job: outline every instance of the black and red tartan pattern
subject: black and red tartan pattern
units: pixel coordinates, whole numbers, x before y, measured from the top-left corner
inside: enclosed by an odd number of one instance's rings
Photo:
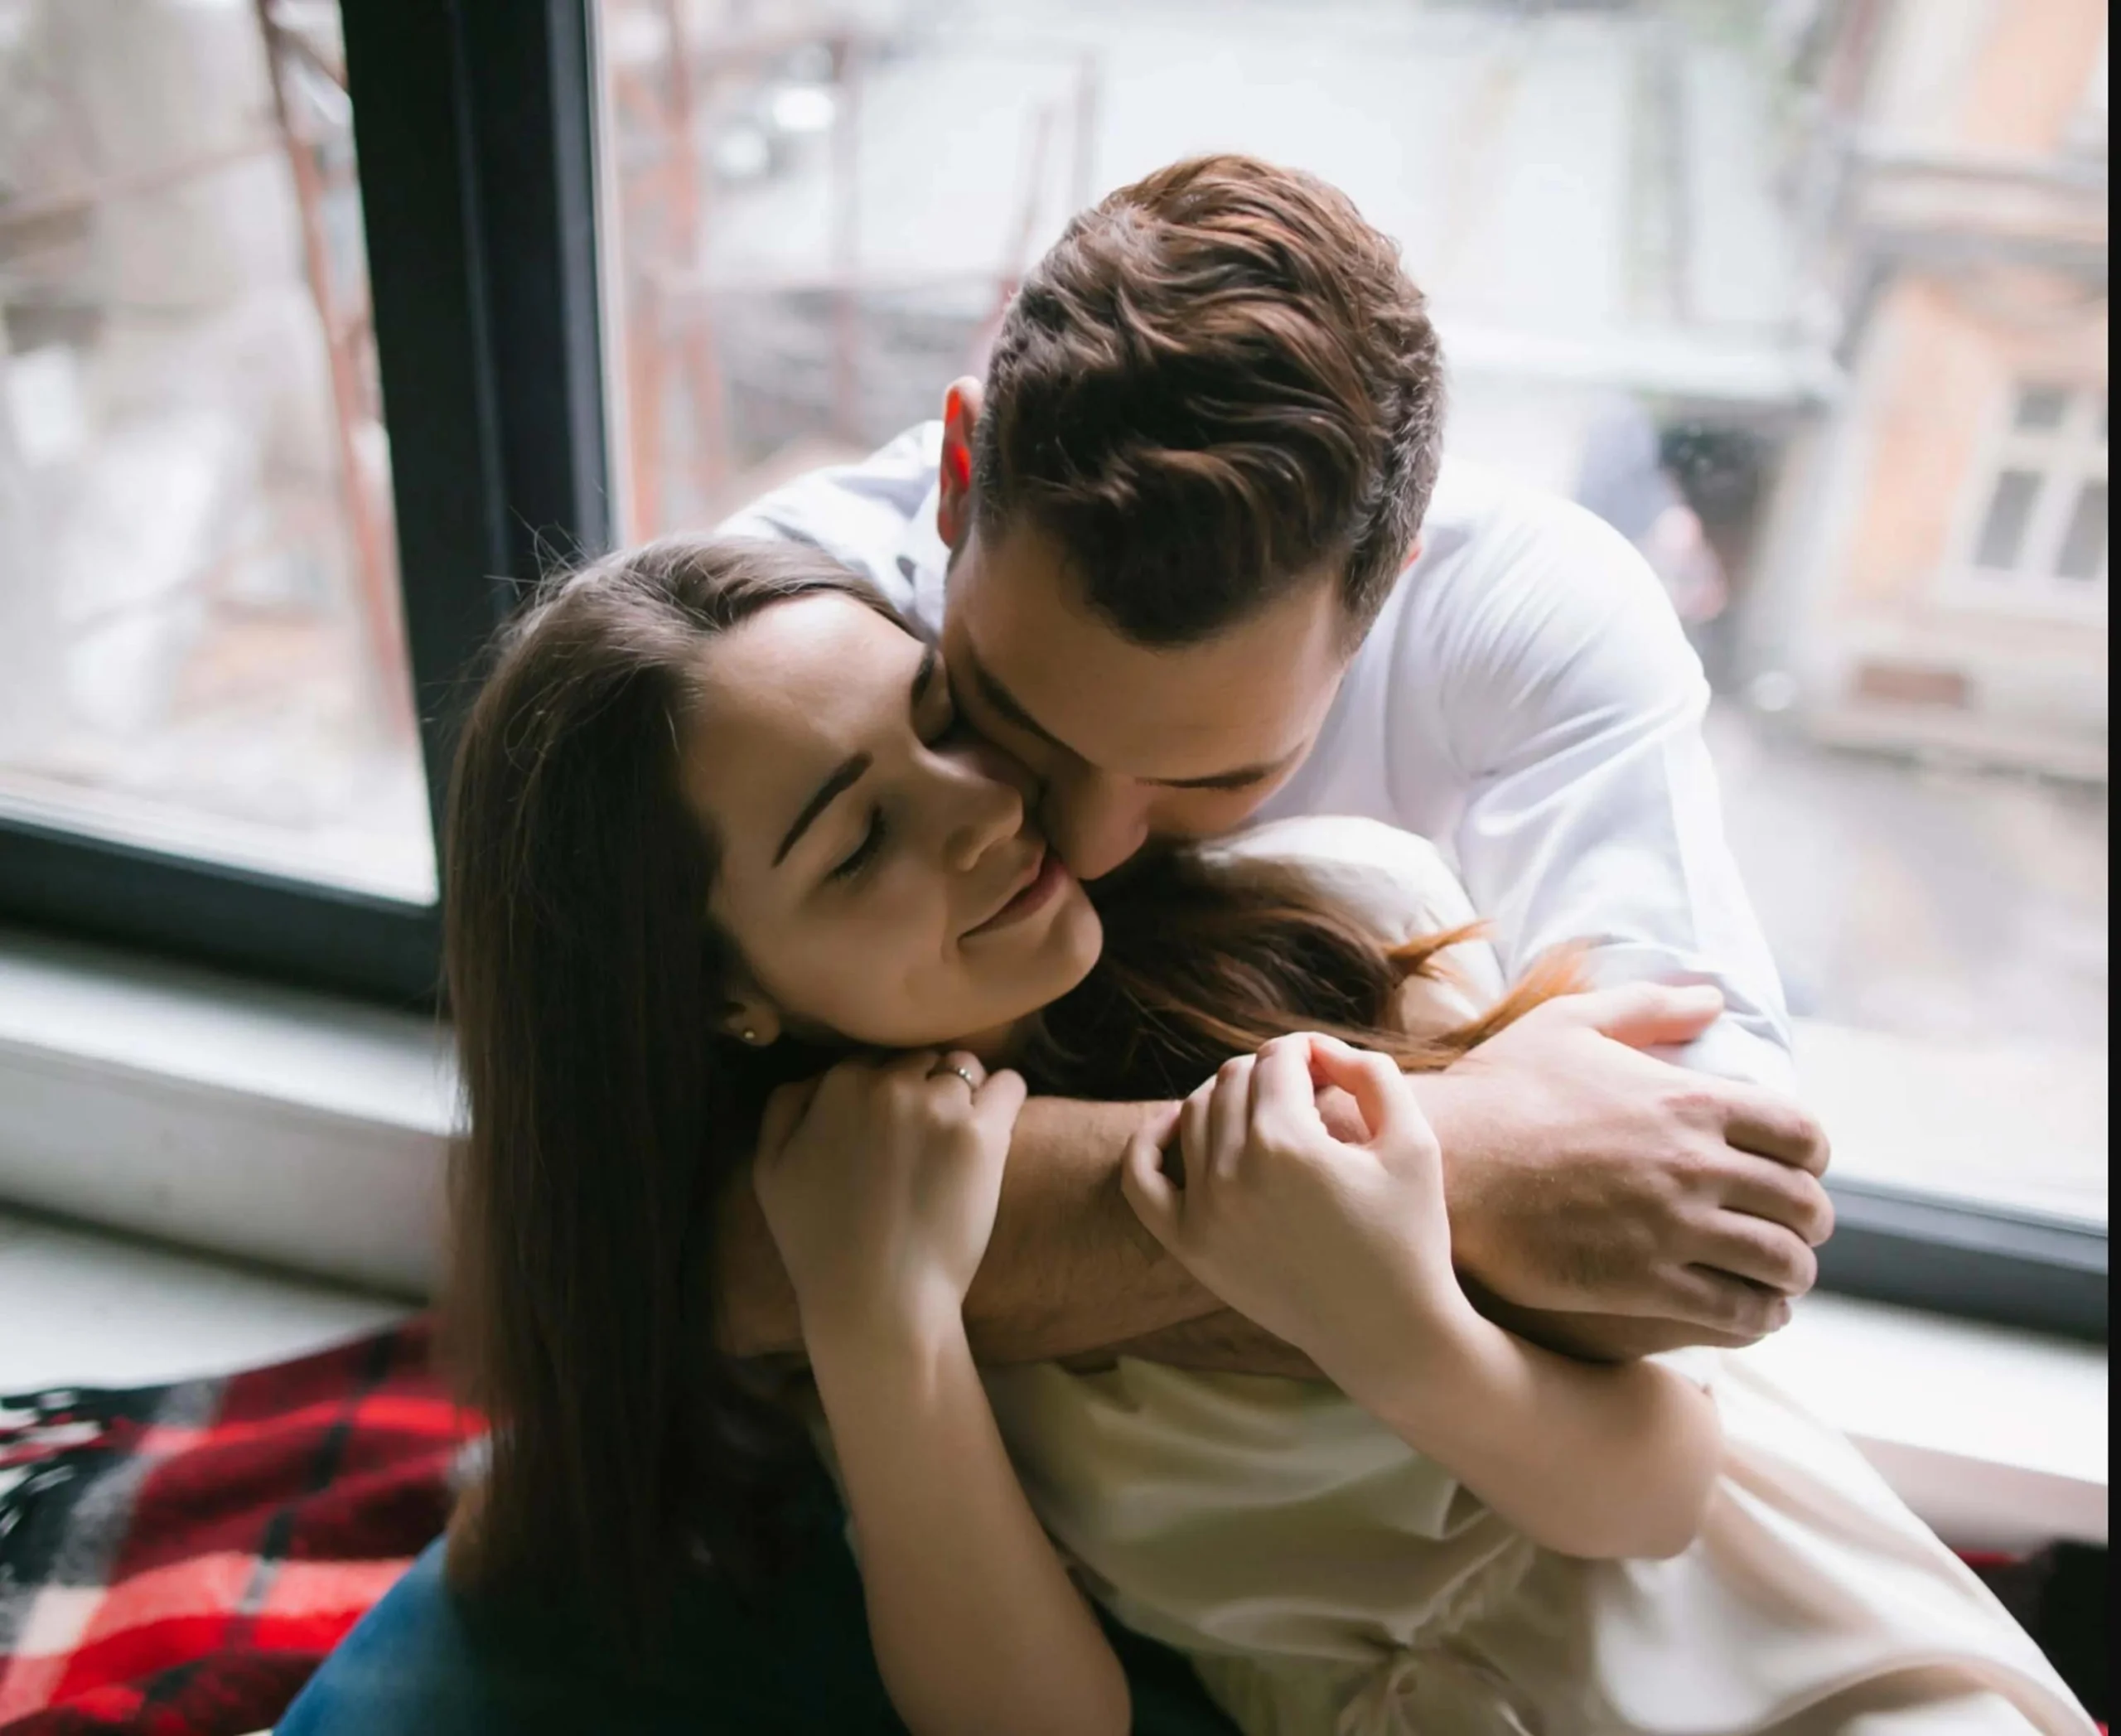
[[[0,1400],[0,1730],[7,1736],[241,1736],[273,1724],[327,1652],[439,1532],[448,1512],[453,1464],[479,1429],[478,1419],[452,1402],[430,1367],[428,1325],[422,1321],[293,1361],[225,1377],[130,1390],[51,1390]]]
[[[478,1418],[452,1404],[429,1367],[429,1325],[420,1321],[301,1360],[222,1378],[122,1391],[70,1388],[0,1399],[0,1736],[244,1736],[274,1724],[326,1656],[443,1527],[459,1463],[481,1431]],[[2063,1550],[2027,1559],[1969,1556],[2099,1716],[2105,1714],[2105,1551]]]

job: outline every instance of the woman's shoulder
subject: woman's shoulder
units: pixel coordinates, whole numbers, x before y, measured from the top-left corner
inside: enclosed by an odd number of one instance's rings
[[[1269,822],[1215,844],[1207,852],[1212,860],[1269,862],[1297,868],[1317,890],[1370,927],[1384,945],[1394,947],[1418,936],[1472,926],[1480,919],[1454,870],[1434,843],[1418,834],[1374,819],[1351,815],[1307,815]],[[1438,956],[1438,979],[1447,979],[1452,991],[1430,1013],[1445,1024],[1457,1023],[1500,997],[1505,987],[1499,960],[1489,942],[1476,936],[1453,945]]]
[[[1269,822],[1216,843],[1206,851],[1211,859],[1268,861],[1299,868],[1312,883],[1397,943],[1414,933],[1465,926],[1477,916],[1452,868],[1436,846],[1424,837],[1370,818],[1350,815],[1307,815]]]

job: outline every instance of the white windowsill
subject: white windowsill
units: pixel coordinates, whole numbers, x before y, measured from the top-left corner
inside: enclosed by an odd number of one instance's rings
[[[213,1371],[287,1356],[396,1318],[432,1285],[442,1161],[457,1110],[445,1041],[430,1022],[13,932],[0,931],[0,1199],[205,1253],[187,1253],[0,1215],[0,1390],[57,1381],[118,1384]],[[2104,1543],[2108,1531],[2106,1350],[1823,1294],[1808,1301],[1789,1330],[1748,1354],[1863,1448],[1913,1506],[1961,1546],[2020,1547],[2059,1536]],[[304,1279],[232,1265],[215,1255],[267,1263]]]

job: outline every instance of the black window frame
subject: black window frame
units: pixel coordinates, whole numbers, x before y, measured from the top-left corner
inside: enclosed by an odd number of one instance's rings
[[[479,650],[520,591],[552,559],[602,551],[612,534],[597,249],[597,89],[592,0],[341,0],[396,512],[404,612],[428,786],[438,828],[454,726]],[[436,1004],[439,951],[438,912],[0,817],[0,916],[405,1005]],[[1820,1255],[1824,1287],[1959,1316],[2107,1342],[2105,1228],[1832,1179],[1840,1228]]]
[[[553,558],[602,551],[610,535],[595,234],[596,99],[588,0],[341,0],[345,51],[395,511],[403,615],[423,766],[437,841],[455,723],[478,653],[519,592]],[[434,1004],[439,981],[439,910],[196,857],[183,857],[0,812],[0,920],[138,947],[242,973],[413,1007]]]

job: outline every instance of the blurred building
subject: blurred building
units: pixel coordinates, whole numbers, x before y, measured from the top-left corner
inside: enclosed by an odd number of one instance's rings
[[[2107,11],[2101,0],[1852,0],[1814,9],[1813,153],[1804,177],[1815,259],[1839,307],[1848,390],[1789,450],[1765,530],[1744,644],[1756,699],[1793,708],[1812,735],[1833,742],[1937,754],[2088,781],[2106,778],[2108,572]]]
[[[1751,0],[1573,5],[1255,0],[809,0],[769,14],[732,0],[602,0],[604,53],[613,74],[617,278],[626,288],[627,516],[636,531],[699,522],[833,443],[858,450],[935,411],[944,381],[978,367],[1007,295],[1073,212],[1108,189],[1193,151],[1239,148],[1325,176],[1396,240],[1435,310],[1453,369],[1450,439],[1458,453],[1565,493],[1588,487],[1627,519],[1686,597],[1713,595],[1698,577],[1718,506],[1672,500],[1669,476],[1623,471],[1594,449],[1640,405],[1651,452],[1674,423],[1750,431],[1769,448],[1838,389],[1829,323],[1814,318],[1779,168],[1789,153],[1785,79],[1790,29]]]

